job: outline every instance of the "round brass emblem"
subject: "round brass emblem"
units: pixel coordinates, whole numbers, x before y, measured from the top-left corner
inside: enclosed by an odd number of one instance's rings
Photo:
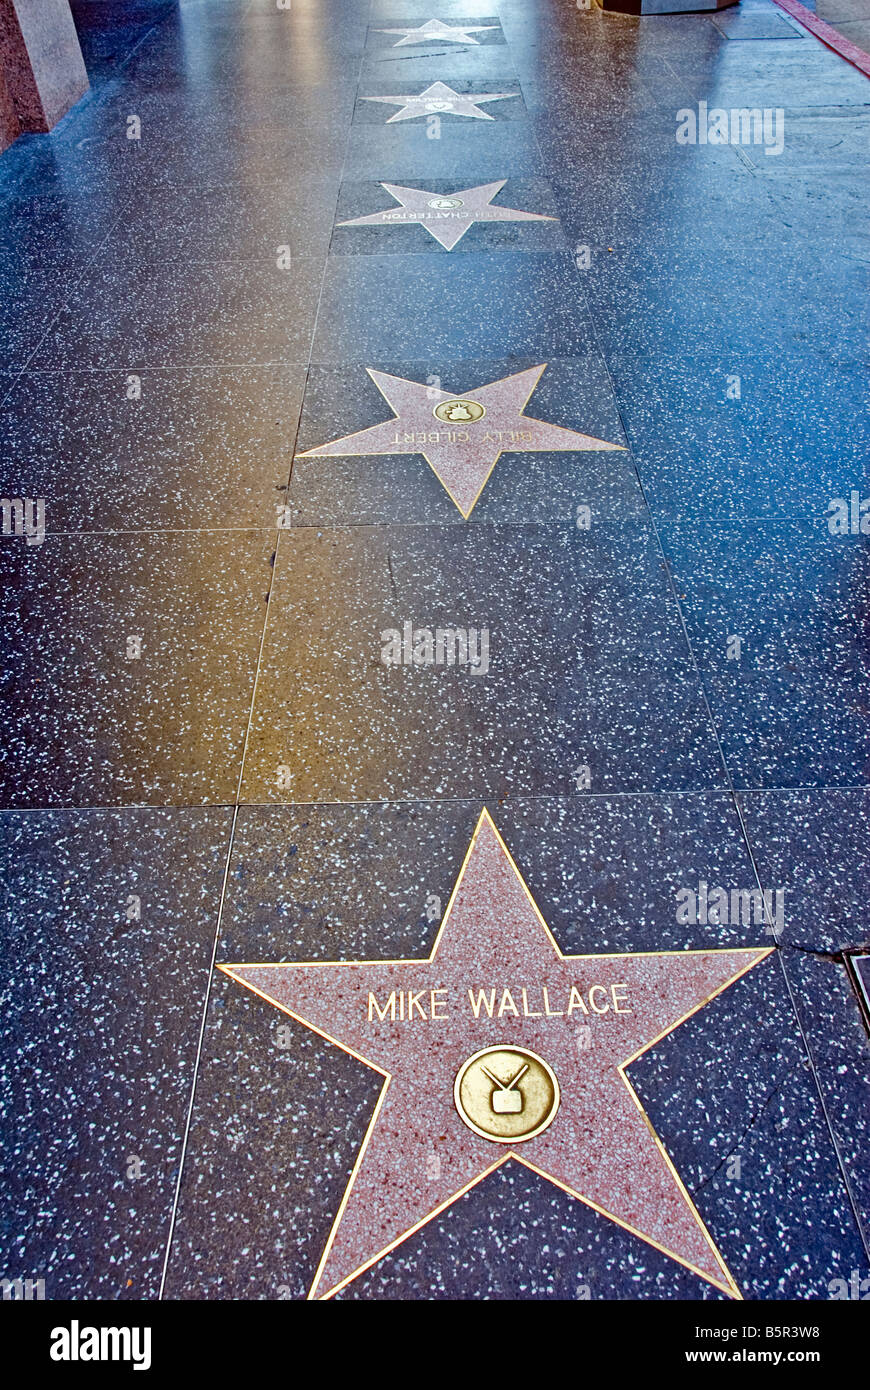
[[[474,400],[466,399],[455,399],[442,402],[434,408],[433,414],[441,421],[445,423],[464,423],[475,422],[483,418],[486,412],[484,407]]]
[[[543,1059],[529,1050],[505,1044],[489,1047],[472,1055],[458,1071],[454,1086],[454,1101],[460,1116],[466,1125],[479,1136],[498,1143],[521,1143],[542,1133],[554,1119],[560,1104],[560,1091],[555,1073]]]
[[[429,200],[428,205],[430,208],[438,210],[452,210],[464,206],[463,200],[454,197],[440,196]]]

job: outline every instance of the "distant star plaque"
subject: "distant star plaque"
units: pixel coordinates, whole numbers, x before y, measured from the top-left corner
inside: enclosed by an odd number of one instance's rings
[[[360,99],[399,106],[400,110],[389,117],[386,123],[391,123],[423,117],[433,114],[449,114],[461,117],[493,121],[494,117],[480,109],[480,104],[517,97],[517,93],[459,93],[440,81],[432,84],[417,95],[386,95],[364,96]]]
[[[418,224],[448,251],[452,251],[472,225],[476,223],[503,222],[532,222],[557,221],[552,216],[505,207],[492,201],[507,182],[502,179],[487,184],[461,189],[449,194],[384,183],[380,185],[401,206],[339,222],[340,227],[366,226],[391,227],[399,225]]]
[[[472,35],[498,28],[498,25],[483,25],[449,26],[440,20],[432,19],[417,27],[401,27],[378,29],[374,31],[392,36],[401,35],[393,47],[404,46],[435,41],[475,45],[480,42]]]

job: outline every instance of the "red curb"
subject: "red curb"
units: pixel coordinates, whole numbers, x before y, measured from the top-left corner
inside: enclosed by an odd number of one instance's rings
[[[836,52],[848,62],[870,77],[870,56],[828,24],[820,19],[797,0],[773,0],[777,5],[791,15],[825,44]]]

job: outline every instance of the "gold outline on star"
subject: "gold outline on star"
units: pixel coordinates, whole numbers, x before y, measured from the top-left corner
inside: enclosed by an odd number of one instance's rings
[[[744,1297],[727,1267],[627,1075],[625,1069],[772,953],[775,947],[716,948],[703,951],[668,951],[591,953],[563,955],[491,816],[483,807],[428,958],[364,961],[319,961],[272,963],[250,962],[218,965],[218,969],[270,1004],[385,1078],[306,1299],[328,1300],[447,1209],[507,1161],[513,1159],[736,1300]],[[745,967],[615,1067],[635,1103],[664,1162],[722,1272],[723,1280],[719,1280],[523,1157],[522,1153],[511,1149],[499,1155],[493,1163],[327,1291],[317,1295],[317,1289],[393,1076],[345,1043],[325,1032],[234,973],[245,968],[285,970],[318,966],[384,966],[423,965],[434,961],[473,850],[485,824],[492,831],[549,942],[562,962],[649,956],[744,954],[754,957]]]
[[[435,466],[423,450],[405,450],[411,456],[422,456],[465,520],[469,518],[481,496],[497,463],[504,452],[595,452],[595,449],[571,448],[567,446],[563,449],[521,450],[499,449],[467,511],[463,509],[450,489],[440,476]],[[319,450],[326,447],[333,447],[351,440],[368,429],[377,426],[369,426],[298,454],[298,458],[363,457],[396,457],[394,453],[386,454],[379,450],[361,450],[349,455],[320,455]],[[537,387],[548,363],[541,364],[529,391],[520,406],[517,416],[518,420],[526,419],[535,424],[550,426],[551,422],[538,420],[524,415],[525,408]],[[374,373],[377,369],[365,368],[366,372],[382,396],[396,421],[403,418],[396,413],[375,377]],[[532,369],[523,368],[494,382],[486,382],[476,389],[503,384]],[[627,446],[620,445],[601,440],[599,444],[606,450],[627,451]],[[379,375],[406,385],[411,379],[398,377],[391,373],[381,371]],[[474,399],[474,390],[463,393],[454,393],[456,399]],[[418,382],[410,382],[424,389],[426,383]],[[575,433],[582,433],[582,431],[573,431],[563,426],[554,426]],[[389,420],[375,423],[388,424]],[[444,393],[449,397],[451,393]]]

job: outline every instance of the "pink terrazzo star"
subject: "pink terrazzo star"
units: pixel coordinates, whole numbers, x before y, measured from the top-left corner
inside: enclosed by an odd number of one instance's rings
[[[386,95],[364,96],[360,100],[396,105],[402,108],[389,117],[386,123],[393,123],[436,114],[450,114],[460,117],[493,121],[492,115],[479,109],[481,104],[504,100],[518,94],[512,93],[459,93],[441,81],[435,81],[417,95]]]
[[[563,956],[487,812],[482,812],[429,959],[367,962],[221,965],[225,973],[378,1072],[385,1081],[308,1296],[330,1297],[512,1157],[733,1297],[741,1296],[624,1071],[628,1065],[767,956],[772,948]],[[489,1047],[526,1049],[543,1061],[557,1079],[560,1102],[546,1128],[525,1139],[495,1140],[472,1130],[460,1114],[458,1085],[470,1058]],[[523,1074],[491,1078],[505,1095],[510,1088],[523,1099]],[[491,1100],[493,1112],[516,1107],[502,1098]]]
[[[492,204],[492,200],[505,185],[505,179],[444,194],[385,183],[380,185],[401,206],[339,222],[338,226],[390,226],[406,224],[419,224],[449,252],[453,249],[472,225],[478,222],[556,221],[553,217]]]
[[[417,27],[402,27],[378,29],[379,33],[402,36],[393,47],[411,45],[435,41],[474,45],[480,42],[471,35],[498,28],[498,25],[456,26],[448,26],[442,20],[432,19]]]
[[[616,450],[625,447],[525,416],[523,410],[547,365],[543,364],[477,388],[464,396],[367,368],[368,373],[394,413],[395,418],[301,453],[300,457],[333,457],[359,455],[422,454],[466,520],[470,514],[502,452],[530,452]]]

